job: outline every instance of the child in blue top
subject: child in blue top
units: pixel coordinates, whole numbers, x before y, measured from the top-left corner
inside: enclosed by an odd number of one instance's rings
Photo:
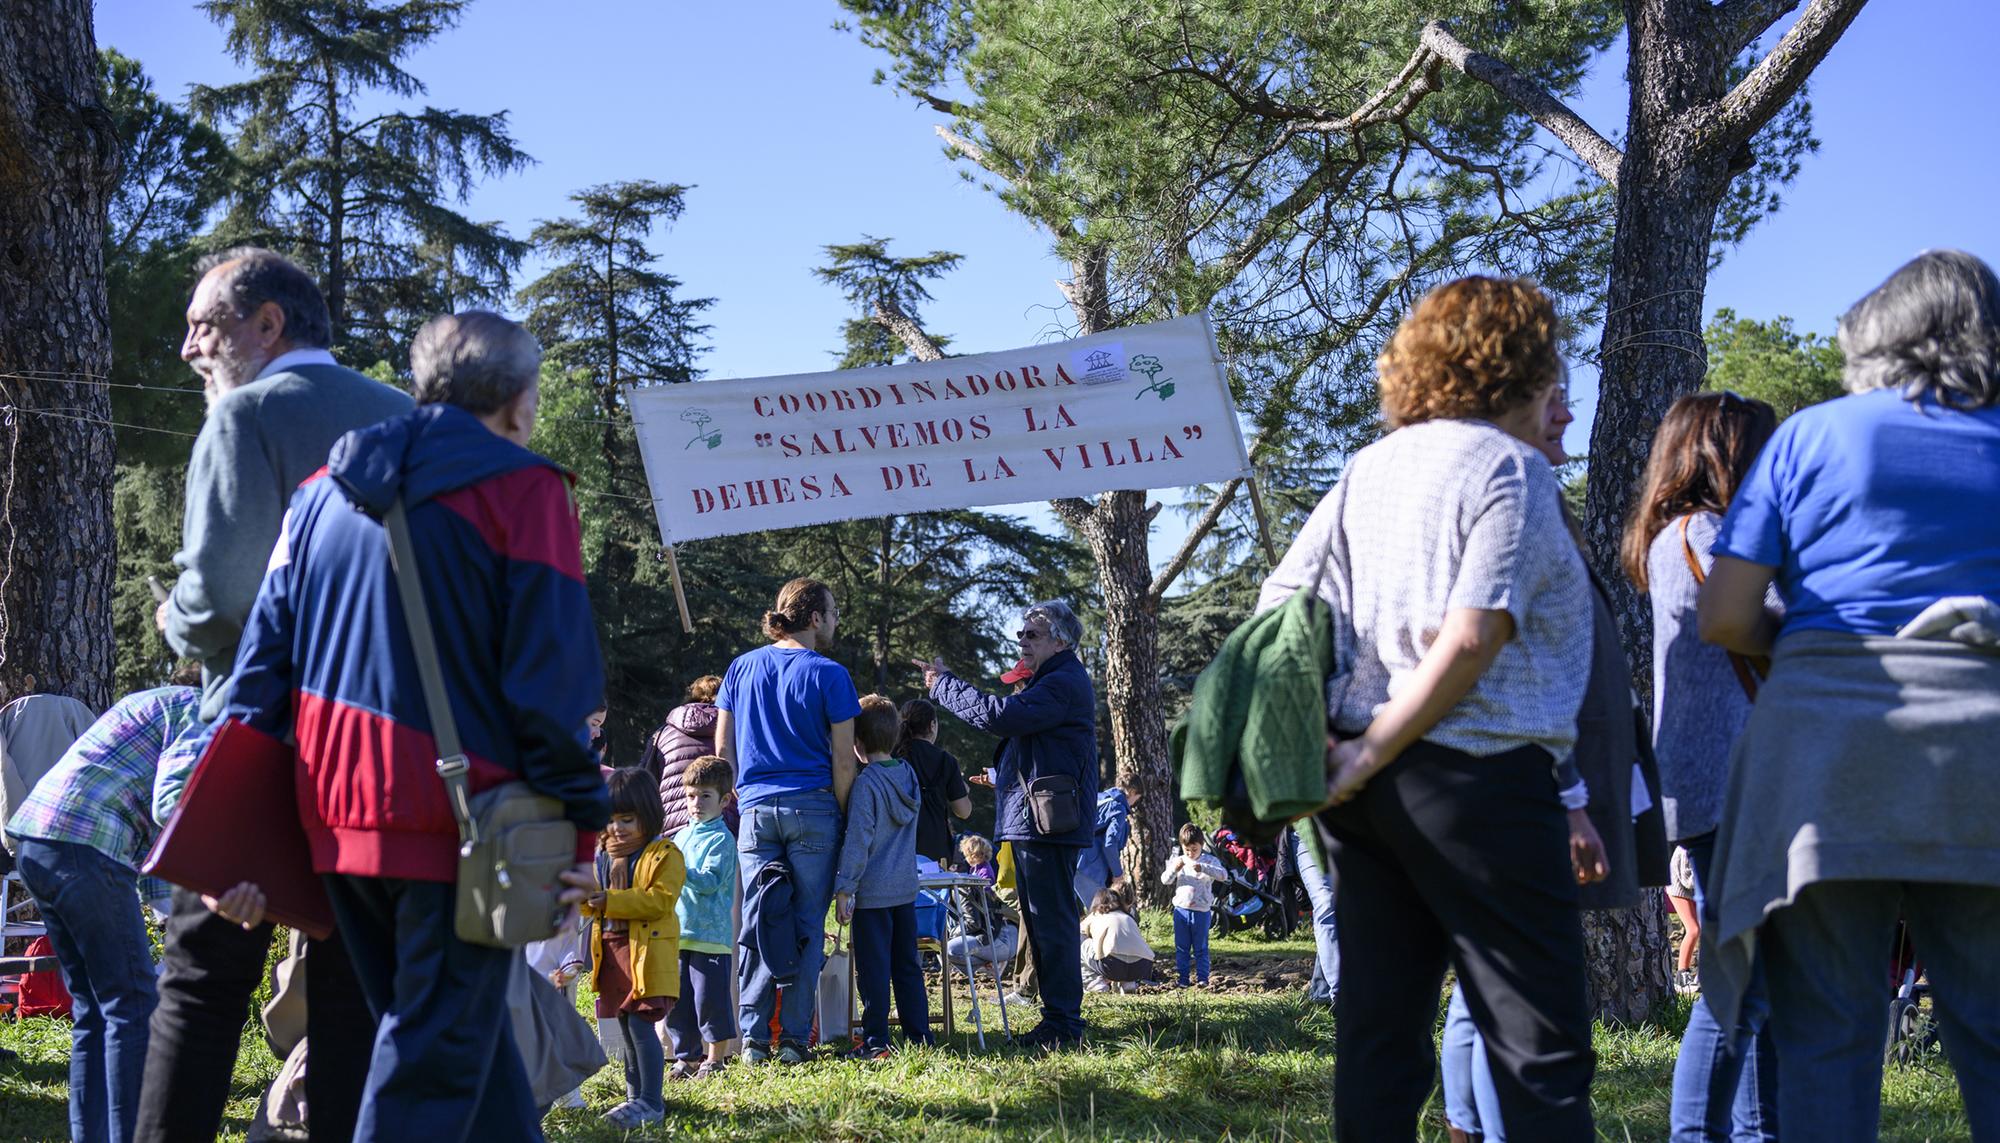
[[[892,701],[872,694],[860,700],[861,712],[855,720],[856,751],[867,758],[849,796],[846,831],[834,884],[837,919],[853,923],[854,978],[863,1006],[863,1043],[850,1054],[855,1058],[883,1059],[890,1053],[888,1014],[891,984],[907,1041],[931,1043],[927,992],[917,947],[915,901],[917,893],[916,834],[921,792],[912,766],[891,754],[899,735],[900,717]]]
[[[738,871],[737,843],[723,816],[736,781],[730,763],[719,756],[703,756],[689,763],[682,777],[690,822],[672,837],[685,858],[687,875],[676,908],[681,930],[680,951],[681,1001],[670,1010],[667,1021],[676,1063],[667,1078],[707,1078],[718,1074],[726,1064],[725,1047],[737,1034],[733,997],[735,927],[733,910]]]

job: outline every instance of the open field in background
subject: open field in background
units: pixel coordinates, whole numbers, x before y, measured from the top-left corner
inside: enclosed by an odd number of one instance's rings
[[[1228,991],[1208,993],[1161,991],[1130,997],[1090,996],[1086,1010],[1094,1032],[1086,1052],[1035,1058],[1005,1047],[978,1054],[964,1033],[949,1050],[916,1050],[884,1063],[814,1062],[800,1069],[738,1069],[717,1080],[671,1084],[666,1127],[627,1134],[602,1125],[597,1116],[623,1098],[622,1083],[609,1067],[585,1086],[589,1110],[555,1110],[545,1124],[551,1139],[602,1141],[650,1138],[731,1141],[909,1140],[930,1143],[994,1139],[1091,1140],[1330,1139],[1334,1024],[1330,1011],[1303,999],[1310,941],[1276,942],[1237,938],[1215,944],[1216,974]],[[1600,1136],[1611,1141],[1664,1141],[1676,1033],[1659,1029],[1599,1029],[1596,1104]],[[0,1066],[0,1141],[66,1138],[67,1024],[39,1020],[0,1026],[0,1044],[23,1054],[19,1064]],[[1954,1082],[1941,1055],[1888,1071],[1882,1139],[1899,1143],[1945,1143],[1970,1139]],[[245,1035],[226,1137],[239,1140],[262,1087],[278,1067],[258,1033]],[[1420,1135],[1427,1143],[1447,1138],[1435,1099]],[[1170,957],[1171,944],[1148,927],[1149,940]],[[996,1021],[989,995],[986,1020]]]

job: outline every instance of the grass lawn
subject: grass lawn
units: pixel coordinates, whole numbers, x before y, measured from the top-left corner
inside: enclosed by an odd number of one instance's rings
[[[1005,1047],[979,1054],[964,1035],[948,1050],[913,1050],[885,1063],[815,1062],[801,1068],[737,1068],[719,1079],[670,1085],[666,1124],[628,1137],[708,1140],[897,1140],[1080,1139],[1097,1140],[1329,1139],[1334,1026],[1329,1010],[1306,1002],[1300,987],[1269,988],[1265,981],[1277,959],[1310,956],[1310,943],[1235,939],[1215,945],[1218,978],[1240,980],[1245,991],[1090,997],[1086,1012],[1094,1031],[1087,1051],[1035,1058]],[[1675,1039],[1668,1030],[1599,1030],[1596,1099],[1600,1137],[1609,1140],[1664,1140]],[[0,1066],[0,1140],[65,1138],[66,1024],[41,1020],[0,1026],[0,1044],[23,1054],[20,1063]],[[1941,1057],[1933,1056],[1886,1074],[1882,1139],[1913,1143],[1969,1139],[1954,1081]],[[555,1110],[545,1124],[551,1139],[608,1140],[629,1138],[599,1123],[598,1115],[623,1098],[622,1083],[606,1068],[585,1087],[589,1110]],[[246,1035],[230,1111],[229,1137],[239,1139],[259,1089],[278,1065],[255,1033]],[[1421,1132],[1426,1141],[1446,1138],[1435,1100]]]

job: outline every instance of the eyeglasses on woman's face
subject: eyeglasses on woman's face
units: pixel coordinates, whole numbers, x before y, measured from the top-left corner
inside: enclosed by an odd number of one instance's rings
[[[1030,628],[1024,628],[1016,633],[1017,640],[1024,644],[1037,642],[1047,638],[1047,633]]]

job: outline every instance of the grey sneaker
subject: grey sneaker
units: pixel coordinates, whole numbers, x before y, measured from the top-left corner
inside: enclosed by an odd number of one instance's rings
[[[784,1065],[798,1065],[807,1062],[808,1054],[804,1047],[794,1042],[787,1041],[781,1044],[776,1057],[778,1063]]]
[[[704,1061],[692,1074],[693,1079],[707,1079],[716,1077],[723,1074],[728,1065],[726,1060]]]
[[[744,1064],[753,1066],[768,1063],[772,1058],[772,1050],[770,1044],[753,1041],[745,1041],[741,1054]]]
[[[602,1116],[607,1123],[622,1130],[629,1130],[648,1125],[663,1122],[665,1109],[636,1100],[624,1102]]]

